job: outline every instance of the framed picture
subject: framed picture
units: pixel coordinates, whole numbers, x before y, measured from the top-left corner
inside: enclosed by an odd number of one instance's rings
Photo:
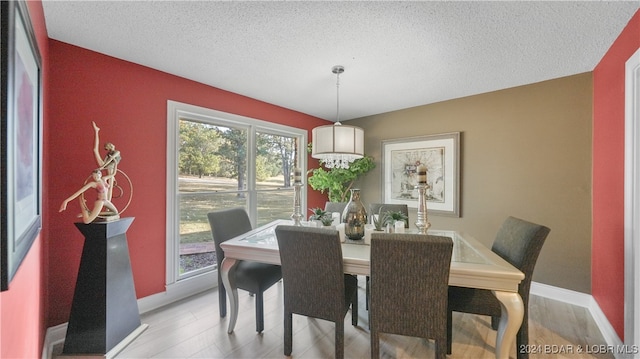
[[[0,193],[1,211],[0,229],[1,233],[0,252],[1,290],[7,290],[21,263],[31,247],[41,228],[42,194],[41,186],[42,180],[41,162],[42,154],[42,115],[41,60],[26,3],[22,1],[2,1],[0,12],[1,40],[0,47],[0,76],[1,90],[0,112],[2,119],[0,130],[0,165],[1,189]]]
[[[429,214],[436,214],[460,217],[459,194],[460,181],[459,176],[459,146],[460,132],[442,134],[391,140],[382,141],[383,167],[383,197],[384,203],[395,204],[406,204],[410,207],[417,208],[418,202],[417,179],[417,168],[420,164],[427,166],[427,208]]]

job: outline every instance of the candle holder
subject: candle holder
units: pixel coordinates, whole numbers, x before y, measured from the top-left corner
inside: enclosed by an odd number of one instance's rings
[[[431,225],[428,221],[427,210],[427,204],[426,191],[429,186],[425,183],[420,183],[417,185],[418,191],[418,201],[417,220],[415,224],[420,234],[426,234]]]
[[[291,216],[294,222],[294,226],[301,226],[301,219],[304,217],[302,213],[301,206],[301,194],[300,192],[303,185],[302,183],[294,183],[294,193],[293,212]]]

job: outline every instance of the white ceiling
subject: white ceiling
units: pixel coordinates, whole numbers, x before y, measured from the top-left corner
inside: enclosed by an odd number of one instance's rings
[[[336,77],[330,70],[335,65],[343,65],[346,71],[340,77],[340,119],[345,120],[592,71],[640,5],[640,1],[508,2],[444,2],[270,1],[248,2],[225,1],[56,1],[44,0],[43,5],[48,37],[243,95],[332,121],[336,121]]]

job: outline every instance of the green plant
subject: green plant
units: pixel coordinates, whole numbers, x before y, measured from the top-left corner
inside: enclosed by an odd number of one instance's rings
[[[324,226],[329,226],[333,223],[333,219],[331,215],[332,214],[325,211],[321,208],[316,207],[308,210],[313,213],[311,214],[313,215],[309,216],[309,220],[317,220],[321,221]]]
[[[326,214],[328,215],[323,216],[320,220],[324,226],[331,226],[333,223],[333,216],[332,218],[330,214]]]
[[[388,221],[388,212],[382,212],[383,207],[381,207],[378,212],[377,217],[376,215],[372,216],[373,223],[376,231],[382,231],[384,226],[385,226]]]
[[[327,212],[322,209],[323,208],[315,207],[308,210],[313,214],[310,217],[309,215],[309,220],[321,220],[321,218],[327,215]]]
[[[352,187],[356,179],[375,168],[375,163],[372,157],[366,156],[351,163],[349,169],[335,168],[327,169],[320,167],[309,171],[308,183],[313,189],[328,194],[329,202],[346,202],[349,198],[349,191]]]
[[[386,221],[388,221],[384,224],[393,224],[398,221],[402,221],[406,222],[408,221],[408,217],[402,212],[398,211],[387,211],[386,214]]]
[[[404,221],[404,222],[408,221],[408,217],[402,212],[398,211],[388,211],[382,212],[384,207],[380,207],[379,211],[377,216],[373,216],[373,222],[374,226],[377,231],[382,231],[386,225],[390,224],[391,225],[398,221]]]

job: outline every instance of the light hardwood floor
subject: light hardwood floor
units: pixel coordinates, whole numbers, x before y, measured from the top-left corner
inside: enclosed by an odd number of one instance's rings
[[[219,317],[217,289],[206,292],[142,315],[142,322],[149,325],[148,329],[116,356],[116,358],[283,358],[283,338],[282,281],[265,292],[265,328],[262,334],[255,333],[254,299],[247,292],[240,291],[240,310],[236,327],[233,334],[227,334],[228,319]],[[530,300],[530,345],[541,345],[542,353],[532,353],[530,358],[613,358],[612,354],[586,353],[583,348],[606,344],[587,309],[540,297],[533,296]],[[454,313],[453,352],[447,358],[493,358],[496,334],[490,327],[490,318],[468,314]],[[293,358],[332,358],[334,351],[334,325],[330,322],[294,315]],[[345,317],[345,358],[370,358],[370,347],[367,312],[364,303],[364,280],[360,280],[359,297],[359,324],[356,328],[351,325],[350,313]],[[423,339],[384,334],[381,339],[381,358],[434,358],[434,342]],[[54,354],[60,353],[62,349],[60,344],[54,350]],[[511,356],[515,359],[516,349],[514,344]],[[582,353],[577,353],[579,346],[583,349]]]

